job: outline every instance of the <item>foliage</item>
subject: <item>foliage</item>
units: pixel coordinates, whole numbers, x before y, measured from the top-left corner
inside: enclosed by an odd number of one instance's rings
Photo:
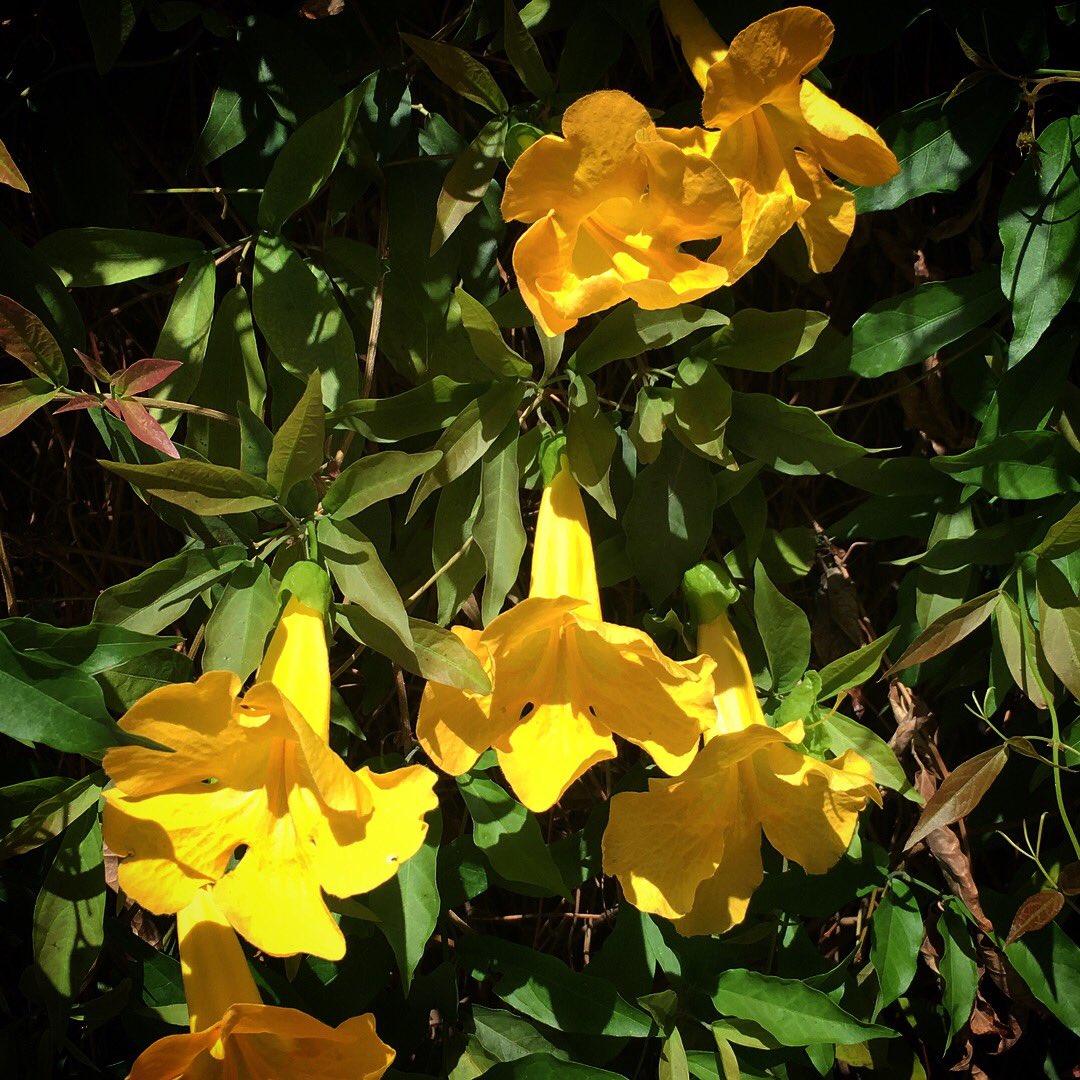
[[[414,733],[424,682],[485,695],[490,673],[449,626],[484,627],[527,595],[530,538],[557,434],[585,496],[607,619],[645,631],[676,661],[695,651],[683,573],[705,556],[722,563],[739,589],[731,614],[770,724],[801,726],[807,755],[863,758],[884,795],[833,869],[813,876],[764,848],[765,874],[745,921],[722,936],[681,936],[667,919],[636,910],[601,867],[610,796],[643,791],[658,769],[631,745],[587,772],[552,809],[533,814],[509,790],[490,752],[458,779],[440,775],[426,843],[392,880],[357,898],[327,898],[349,945],[344,961],[248,954],[263,999],[333,1024],[373,1011],[399,1077],[804,1077],[859,1074],[1066,1075],[1076,1060],[1080,994],[1076,769],[1080,758],[1080,397],[1075,378],[1080,326],[1080,128],[1074,4],[828,4],[836,43],[808,81],[877,126],[901,165],[893,180],[853,189],[856,230],[836,268],[819,275],[797,228],[734,284],[654,312],[628,300],[548,336],[536,325],[510,267],[521,227],[499,213],[508,170],[581,96],[606,87],[633,93],[661,128],[700,124],[701,97],[653,0],[362,4],[327,0],[249,6],[160,0],[75,5],[68,0],[12,15],[0,28],[8,61],[0,130],[0,425],[3,465],[0,814],[4,1076],[125,1076],[145,1046],[188,1025],[173,925],[118,892],[117,855],[101,845],[102,756],[111,746],[154,747],[116,722],[144,693],[216,670],[253,674],[280,612],[279,583],[298,560],[320,561],[333,580],[331,743],[352,769],[426,763]],[[726,40],[778,3],[701,4]]]

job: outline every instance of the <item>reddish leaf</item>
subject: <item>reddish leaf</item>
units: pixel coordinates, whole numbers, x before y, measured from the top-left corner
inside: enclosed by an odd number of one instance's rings
[[[1020,906],[1013,918],[1006,940],[1006,945],[1010,945],[1026,933],[1044,928],[1051,923],[1061,911],[1065,902],[1063,894],[1055,890],[1043,890],[1028,897]]]
[[[3,142],[0,142],[0,182],[20,191],[29,193],[30,189],[27,183]]]
[[[35,375],[56,386],[62,385],[66,379],[67,369],[61,348],[49,330],[35,314],[7,296],[0,295],[0,347],[20,361]]]
[[[1069,896],[1080,894],[1080,862],[1073,862],[1062,868],[1058,875],[1057,886],[1062,893]]]
[[[1008,756],[1008,747],[999,746],[979,754],[958,766],[941,784],[926,804],[916,826],[904,847],[909,849],[932,832],[951,824],[970,813],[978,804],[1003,767]]]
[[[114,376],[112,380],[113,387],[119,396],[128,397],[143,393],[160,384],[182,365],[182,361],[151,358],[146,358],[137,361]]]
[[[54,410],[54,414],[89,409],[102,406],[102,399],[88,394],[78,394]]]
[[[969,600],[943,615],[930,624],[912,643],[895,664],[884,674],[890,678],[898,672],[916,664],[920,664],[944,651],[979,627],[990,615],[998,602],[998,591],[992,591]]]
[[[101,363],[79,349],[75,349],[75,354],[84,368],[91,377],[100,382],[107,383],[111,382],[111,376]]]
[[[55,391],[40,380],[32,379],[0,386],[0,437],[13,430],[39,408],[55,396]]]
[[[135,438],[174,459],[179,459],[179,454],[166,432],[141,404],[129,400],[115,399],[115,403],[119,408],[121,417],[130,432]],[[106,407],[111,403],[107,400]]]

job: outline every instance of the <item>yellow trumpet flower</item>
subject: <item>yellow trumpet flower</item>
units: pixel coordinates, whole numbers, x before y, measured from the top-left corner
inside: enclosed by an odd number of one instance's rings
[[[267,1080],[272,1077],[287,1077],[291,1080],[379,1080],[394,1060],[395,1052],[378,1038],[372,1014],[353,1017],[334,1029],[297,1010],[263,1005],[237,938],[206,888],[197,890],[190,904],[178,913],[178,935],[184,985],[189,1007],[190,1033],[161,1038],[138,1057],[127,1080]]]
[[[506,779],[523,804],[536,812],[549,809],[575,780],[596,763],[616,756],[615,734],[642,747],[669,774],[681,773],[694,757],[703,726],[712,721],[711,660],[700,657],[680,664],[664,656],[644,632],[603,621],[590,534],[579,489],[564,461],[544,491],[537,523],[529,597],[494,619],[483,632],[460,627],[453,630],[484,664],[492,681],[491,695],[481,695],[429,682],[423,693],[417,729],[418,741],[441,769],[457,776],[468,771],[486,748],[494,747]]]
[[[687,151],[660,137],[645,107],[621,91],[601,91],[581,98],[562,115],[562,136],[546,135],[526,149],[515,163],[507,179],[502,205],[504,218],[532,223],[514,247],[513,262],[522,297],[547,335],[563,334],[581,318],[631,298],[644,309],[664,309],[705,296],[731,280],[727,269],[679,250],[684,241],[717,238],[737,229],[741,213],[735,191],[719,169],[703,155]]]
[[[700,129],[660,129],[661,137],[714,161],[737,189],[743,208],[740,228],[728,233],[709,260],[727,267],[735,278],[753,266],[790,226],[797,223],[807,244],[811,266],[817,273],[832,269],[842,254],[855,225],[854,195],[833,183],[826,171],[860,186],[883,183],[900,171],[896,158],[872,127],[828,97],[804,76],[819,63],[831,46],[834,28],[827,14],[803,5],[771,13],[739,32],[728,46],[715,32],[692,0],[662,0],[663,17],[678,40],[693,75],[703,90],[703,120],[708,132]]]
[[[744,920],[752,895],[762,879],[761,832],[779,852],[812,873],[823,873],[836,863],[851,843],[858,817],[868,800],[881,801],[869,764],[852,750],[826,763],[793,749],[805,737],[801,720],[774,729],[765,723],[739,640],[723,608],[714,598],[698,633],[698,648],[715,660],[715,722],[699,755],[679,778],[650,780],[648,791],[620,793],[611,800],[610,817],[603,841],[604,873],[618,877],[627,898],[638,909],[669,918],[683,935],[722,933]]]
[[[321,893],[347,897],[373,889],[388,879],[421,847],[428,827],[423,817],[437,805],[432,771],[418,765],[379,775],[365,768],[353,772],[328,745],[330,685],[322,603],[310,605],[294,594],[288,601],[269,646],[255,686],[242,696],[240,680],[230,672],[206,672],[196,683],[162,687],[141,698],[120,721],[122,727],[174,749],[173,754],[134,746],[115,748],[106,753],[103,766],[115,785],[107,791],[103,825],[105,842],[120,856],[119,884],[134,901],[159,914],[181,911],[203,886],[211,885],[215,900],[234,928],[260,950],[277,956],[306,952],[333,960],[343,957],[346,943]],[[313,574],[325,579],[323,572],[305,563]]]

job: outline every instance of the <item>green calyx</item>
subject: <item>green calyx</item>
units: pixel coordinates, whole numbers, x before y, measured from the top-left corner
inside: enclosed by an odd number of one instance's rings
[[[329,611],[332,599],[332,591],[329,577],[326,571],[315,562],[304,560],[292,565],[284,575],[279,592],[283,599],[293,596],[302,604],[325,615]]]
[[[707,623],[726,613],[728,607],[738,599],[739,592],[724,564],[709,560],[703,560],[684,573],[682,587],[697,626]]]

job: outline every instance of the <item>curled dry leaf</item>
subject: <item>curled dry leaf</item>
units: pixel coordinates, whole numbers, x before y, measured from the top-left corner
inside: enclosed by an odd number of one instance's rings
[[[1006,938],[1006,945],[1012,944],[1026,933],[1044,928],[1052,922],[1064,907],[1065,899],[1063,894],[1056,890],[1042,890],[1026,898],[1015,913]]]

